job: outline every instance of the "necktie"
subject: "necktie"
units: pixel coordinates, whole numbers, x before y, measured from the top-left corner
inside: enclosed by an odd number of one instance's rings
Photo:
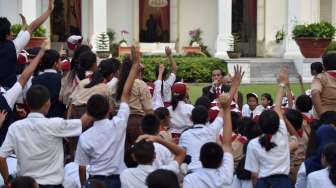
[[[217,87],[216,89],[216,93],[217,99],[221,93],[221,91],[220,87]]]

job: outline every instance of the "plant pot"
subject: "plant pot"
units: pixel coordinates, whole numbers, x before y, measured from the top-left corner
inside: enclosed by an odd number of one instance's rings
[[[239,58],[241,57],[241,52],[229,51],[227,51],[228,56],[232,59]]]
[[[110,52],[108,51],[96,51],[97,56],[102,59],[107,58],[110,56]]]
[[[25,48],[30,49],[30,48],[34,48],[41,47],[42,43],[49,38],[45,37],[32,37],[28,43]]]
[[[309,38],[311,37],[301,37],[303,38],[299,38],[295,39],[295,40],[299,47],[302,54],[305,58],[320,58],[325,52],[331,41],[331,39]]]

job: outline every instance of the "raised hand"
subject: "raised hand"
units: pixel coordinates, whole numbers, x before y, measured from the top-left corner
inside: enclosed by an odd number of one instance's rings
[[[246,72],[242,71],[242,67],[238,65],[235,65],[234,68],[234,75],[232,79],[232,85],[240,85],[242,79],[245,73]]]
[[[165,70],[165,66],[162,64],[160,64],[159,67],[159,74],[163,74],[164,70]]]
[[[172,53],[170,47],[165,47],[165,52],[168,57],[170,57]]]
[[[54,8],[54,0],[49,0],[48,9],[48,10],[52,11]]]
[[[221,107],[225,109],[230,108],[231,102],[232,102],[232,98],[229,93],[223,93],[219,96],[218,100],[220,104]]]
[[[302,82],[302,77],[299,73],[297,77],[299,81],[301,84]]]
[[[21,19],[23,28],[23,30],[27,30],[26,29],[28,26],[26,19],[24,15],[20,13],[19,15]]]
[[[7,112],[5,110],[1,110],[3,111],[0,111],[0,127],[2,127],[3,123],[4,122],[7,115]]]
[[[277,79],[280,84],[286,84],[286,86],[289,82],[289,77],[288,79],[289,75],[288,71],[288,67],[286,64],[280,71],[278,75]]]

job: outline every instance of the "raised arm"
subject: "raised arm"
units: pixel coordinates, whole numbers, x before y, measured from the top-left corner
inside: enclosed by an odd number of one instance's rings
[[[23,87],[25,86],[29,79],[31,77],[38,66],[40,62],[40,61],[44,54],[46,49],[47,42],[44,42],[42,45],[40,50],[37,55],[32,61],[27,68],[25,68],[20,77],[18,81],[21,85]]]
[[[173,73],[176,75],[177,71],[177,65],[175,60],[172,56],[172,53],[170,48],[168,47],[166,47],[165,50],[165,52],[167,56],[169,63],[171,64],[172,72]]]
[[[35,30],[46,21],[51,14],[54,8],[54,0],[49,0],[49,3],[48,8],[41,16],[34,20],[31,24],[27,26],[27,30],[30,34],[31,36],[34,30]]]
[[[231,153],[233,152],[232,145],[232,125],[231,116],[230,105],[233,97],[226,93],[223,93],[223,94],[219,96],[219,101],[223,110],[224,118],[223,138],[223,148],[224,152],[228,152]]]
[[[291,88],[289,81],[288,83],[287,86],[287,90],[286,94],[287,92],[288,104],[288,108],[291,109],[292,109],[294,105],[294,102],[293,97],[294,99]]]
[[[302,78],[303,77],[299,74],[297,77],[299,81],[301,94],[304,95],[305,94],[305,90]]]
[[[140,71],[140,52],[133,46],[132,45],[131,54],[133,63],[127,79],[124,86],[121,98],[121,102],[123,102],[128,103],[131,89],[132,89],[135,78],[136,80],[137,72]]]
[[[285,89],[288,84],[288,67],[286,66],[284,66],[281,70],[279,74],[278,73],[278,78],[277,78],[279,86],[276,96],[275,103],[275,109],[274,109],[277,114],[278,114],[280,119],[283,119],[283,115],[281,107],[282,97],[283,99]]]
[[[162,82],[163,78],[163,75],[165,68],[163,64],[160,64],[159,67],[159,72],[157,80],[161,80]]]

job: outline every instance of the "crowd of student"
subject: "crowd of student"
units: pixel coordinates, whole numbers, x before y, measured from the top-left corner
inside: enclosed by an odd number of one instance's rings
[[[81,37],[75,37],[73,58],[69,62],[65,55],[54,50],[46,49],[46,42],[39,49],[30,49],[25,52],[28,56],[22,59],[22,51],[28,42],[33,31],[46,20],[53,10],[53,0],[49,0],[48,10],[28,26],[22,16],[25,27],[13,41],[10,37],[10,22],[5,18],[0,18],[0,82],[1,86],[0,103],[0,172],[3,179],[4,187],[21,188],[84,188],[140,188],[144,187],[155,188],[221,188],[225,187],[240,188],[282,188],[286,187],[311,188],[319,186],[327,188],[336,186],[336,54],[325,55],[323,63],[313,63],[311,67],[313,78],[310,91],[306,91],[299,76],[302,94],[295,98],[291,92],[287,66],[278,73],[278,88],[274,100],[268,92],[259,97],[253,92],[246,95],[247,104],[243,104],[243,97],[239,89],[240,83],[244,73],[241,67],[234,66],[234,76],[226,75],[219,69],[212,70],[213,84],[203,88],[203,93],[193,105],[189,102],[188,88],[185,83],[177,81],[178,68],[169,48],[166,48],[166,55],[171,66],[156,65],[156,80],[152,83],[146,83],[141,79],[144,68],[141,64],[141,54],[132,47],[132,54],[121,61],[114,58],[103,60],[98,63],[96,55],[89,46],[80,44]]]

